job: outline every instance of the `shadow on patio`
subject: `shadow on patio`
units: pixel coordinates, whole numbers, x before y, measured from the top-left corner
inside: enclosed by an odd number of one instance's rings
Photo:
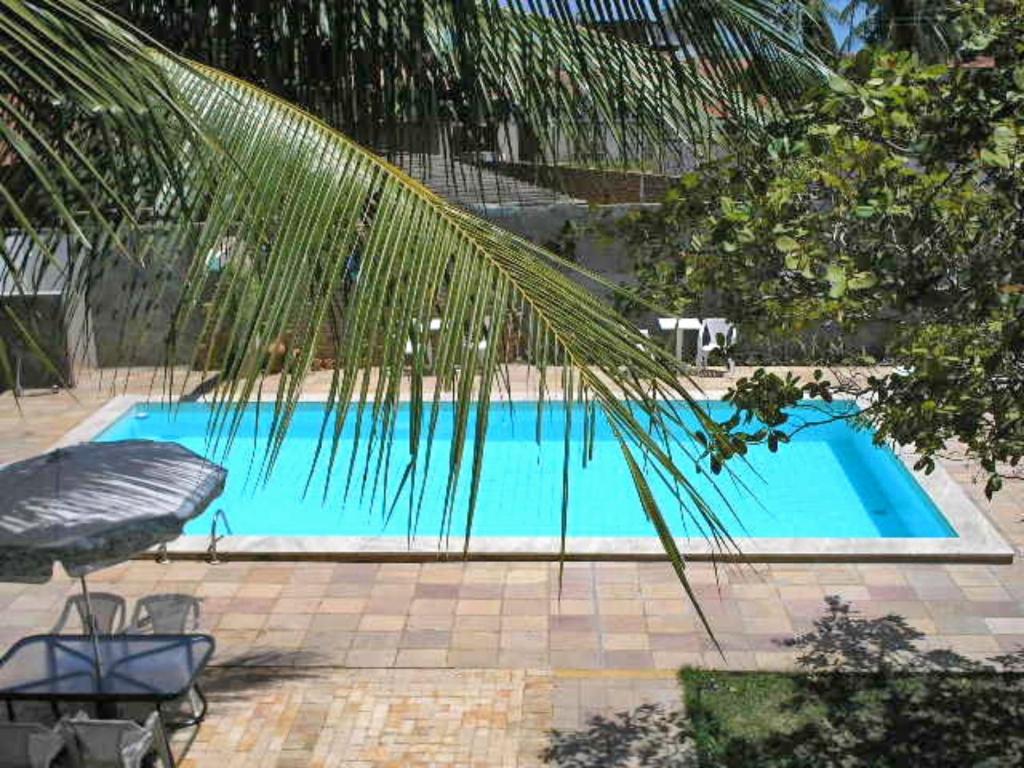
[[[586,728],[575,731],[552,731],[550,744],[543,754],[544,761],[560,768],[608,768],[648,766],[696,766],[694,751],[687,736],[687,723],[682,711],[661,704],[645,703],[631,710],[605,716],[599,715],[589,718]]]
[[[747,673],[684,669],[681,674],[688,717],[669,707],[648,705],[610,715],[593,716],[581,730],[552,732],[543,760],[559,768],[634,767],[711,766],[774,766],[790,768],[819,768],[823,766],[999,766],[1024,764],[1024,650],[984,659],[968,657],[949,650],[929,648],[927,638],[900,615],[865,618],[838,597],[828,597],[825,612],[811,631],[780,643],[799,652],[794,673]]]

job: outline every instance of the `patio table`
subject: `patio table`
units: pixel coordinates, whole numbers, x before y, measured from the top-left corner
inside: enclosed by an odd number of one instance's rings
[[[95,642],[99,655],[99,667],[97,671],[94,657],[94,638],[87,635],[36,635],[20,639],[0,660],[0,699],[7,701],[8,713],[14,720],[12,702],[28,700],[48,702],[55,708],[62,702],[94,702],[101,710],[114,704],[135,702],[150,703],[159,711],[162,704],[184,696],[194,685],[213,654],[215,644],[212,636],[201,634],[162,635],[124,635],[97,636]],[[200,723],[205,715],[205,700],[203,709],[189,724]]]

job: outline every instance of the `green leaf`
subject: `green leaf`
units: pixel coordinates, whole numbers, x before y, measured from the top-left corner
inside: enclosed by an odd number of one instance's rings
[[[830,89],[838,94],[849,95],[856,93],[856,87],[848,80],[840,75],[832,73],[828,78],[828,84]]]
[[[863,272],[858,272],[849,278],[846,286],[851,290],[865,290],[875,287],[878,283],[878,277],[872,272],[865,271]]]
[[[986,148],[981,150],[980,155],[980,160],[984,163],[1008,169],[1012,166],[1012,162],[1009,156],[1002,151],[992,150]]]
[[[829,293],[829,297],[835,299],[840,298],[846,293],[847,285],[847,279],[845,270],[841,265],[833,264],[829,264],[826,268],[826,281],[830,284]]]
[[[793,238],[787,235],[782,235],[775,239],[775,247],[780,251],[787,254],[797,250],[800,248],[800,244]]]

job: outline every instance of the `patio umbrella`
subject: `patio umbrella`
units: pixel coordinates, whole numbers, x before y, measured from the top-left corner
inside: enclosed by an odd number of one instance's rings
[[[181,533],[185,523],[201,514],[223,490],[227,470],[176,443],[141,440],[77,444],[0,468],[0,581],[43,583],[52,577],[54,563],[60,562],[70,576],[80,579],[86,604],[90,635],[94,630],[85,576],[92,571],[121,562],[156,545],[173,540]]]

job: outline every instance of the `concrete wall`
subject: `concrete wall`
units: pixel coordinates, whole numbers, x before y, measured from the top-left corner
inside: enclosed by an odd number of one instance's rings
[[[477,211],[496,224],[541,245],[545,245],[558,240],[567,222],[582,226],[604,222],[613,222],[629,211],[642,206],[635,204],[594,206],[572,203],[541,206],[521,206],[491,207]],[[576,261],[584,268],[615,284],[635,282],[631,259],[626,244],[620,240],[610,240],[595,233],[577,239],[575,250]],[[573,275],[581,284],[605,297],[609,293],[603,286],[581,276]]]
[[[97,364],[101,367],[162,365],[166,363],[181,364],[189,362],[200,331],[200,321],[197,317],[181,334],[176,355],[168,361],[169,330],[183,289],[183,280],[187,264],[184,258],[173,264],[141,265],[123,257],[112,258],[94,268],[88,279],[87,301],[92,333],[95,343]]]
[[[74,386],[77,372],[82,368],[96,365],[95,348],[88,326],[88,314],[83,296],[72,289],[77,277],[69,240],[43,231],[38,234],[46,240],[49,252],[42,252],[33,241],[19,233],[6,234],[3,242],[4,260],[0,262],[0,338],[7,350],[6,361],[12,368],[17,382],[10,382],[8,376],[0,376],[0,387],[16,383],[25,388],[47,387],[53,385]]]

